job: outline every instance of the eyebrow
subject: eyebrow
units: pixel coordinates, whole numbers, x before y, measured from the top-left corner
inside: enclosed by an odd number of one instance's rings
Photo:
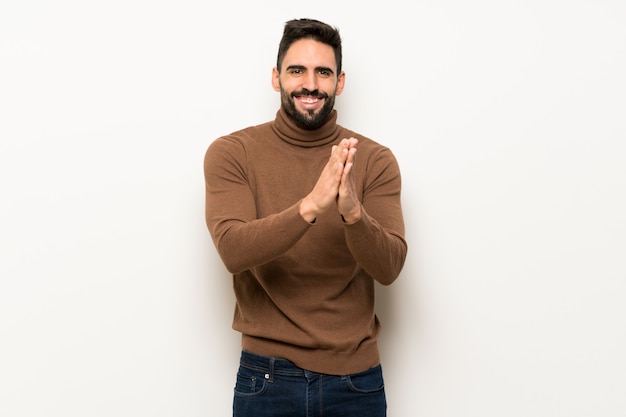
[[[302,65],[291,65],[286,68],[287,71],[292,70],[306,70],[306,67]],[[319,66],[314,69],[317,71],[326,71],[332,74],[334,74],[334,72],[331,68],[322,66]]]

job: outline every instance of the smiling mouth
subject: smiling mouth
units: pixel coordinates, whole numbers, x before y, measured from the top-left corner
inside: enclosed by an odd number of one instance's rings
[[[321,100],[320,99],[319,97],[303,96],[296,96],[296,98],[300,100],[302,103],[309,104],[314,104]]]
[[[307,109],[312,110],[323,104],[323,103],[327,96],[323,94],[317,94],[314,92],[311,93],[307,92],[299,92],[292,95],[294,100],[299,102],[303,107]]]

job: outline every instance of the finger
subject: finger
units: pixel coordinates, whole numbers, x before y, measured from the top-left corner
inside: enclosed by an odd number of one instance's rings
[[[337,160],[338,161],[343,165],[346,161],[349,155],[349,150],[348,148],[343,146],[339,146],[336,150],[334,155]]]
[[[356,147],[358,144],[358,139],[354,138],[355,137],[351,137],[347,139],[347,147],[351,149]]]
[[[349,163],[354,164],[356,160],[356,158],[357,148],[350,148],[346,159],[346,164]]]

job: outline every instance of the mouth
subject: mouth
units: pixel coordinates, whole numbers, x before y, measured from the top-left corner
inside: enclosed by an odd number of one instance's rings
[[[295,101],[299,103],[301,107],[308,110],[312,110],[320,107],[323,103],[325,98],[321,96],[311,95],[294,95],[293,97]]]

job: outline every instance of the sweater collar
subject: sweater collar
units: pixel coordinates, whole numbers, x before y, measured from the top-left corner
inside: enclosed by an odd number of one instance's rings
[[[302,147],[315,147],[329,144],[337,140],[339,136],[340,129],[336,122],[337,120],[337,111],[333,109],[325,123],[317,129],[313,130],[307,130],[299,127],[287,113],[281,107],[277,112],[272,128],[279,138],[290,144]]]

